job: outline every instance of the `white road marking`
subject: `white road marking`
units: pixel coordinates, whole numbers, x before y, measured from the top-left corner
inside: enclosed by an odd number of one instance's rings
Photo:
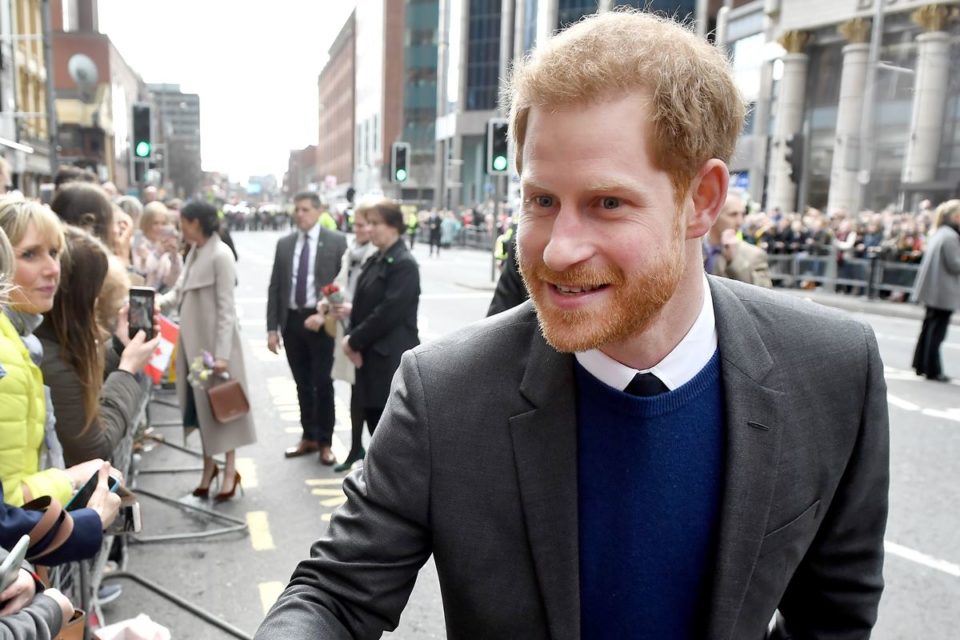
[[[888,393],[887,399],[889,404],[907,411],[916,411],[920,409],[919,406],[906,400],[897,397]]]
[[[948,408],[947,410],[943,411],[932,409],[923,409],[922,413],[927,416],[960,422],[960,408]]]
[[[946,573],[951,576],[960,578],[960,565],[955,564],[929,555],[907,547],[885,540],[884,545],[885,551],[890,554],[895,555],[918,564]]]

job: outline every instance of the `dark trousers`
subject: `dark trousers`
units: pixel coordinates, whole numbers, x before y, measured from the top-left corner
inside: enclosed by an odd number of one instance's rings
[[[431,232],[429,238],[429,255],[433,255],[435,248],[437,256],[439,256],[441,246],[440,243],[440,232]]]
[[[952,310],[939,309],[927,307],[920,335],[916,347],[912,366],[919,375],[924,375],[931,379],[942,375],[943,371],[940,347],[946,336],[952,314]]]
[[[364,423],[367,422],[368,429],[371,437],[377,424],[366,421],[366,413],[358,387],[352,384],[351,389],[350,411],[352,436],[350,453],[354,454],[358,454],[362,448],[362,436]]]
[[[335,419],[333,383],[331,377],[334,341],[322,328],[319,332],[308,331],[303,325],[305,319],[314,312],[306,310],[289,312],[283,335],[285,353],[296,384],[303,432],[302,439],[318,442],[322,446],[330,446]]]

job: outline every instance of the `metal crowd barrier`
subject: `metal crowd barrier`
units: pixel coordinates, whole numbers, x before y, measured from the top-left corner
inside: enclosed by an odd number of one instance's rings
[[[144,399],[128,431],[113,452],[113,467],[123,471],[128,488],[139,496],[145,496],[228,523],[226,527],[210,531],[160,536],[105,536],[100,551],[91,559],[60,566],[50,573],[52,586],[60,588],[76,607],[89,613],[93,612],[101,625],[105,624],[103,613],[95,599],[103,581],[126,579],[133,581],[204,621],[241,640],[252,640],[251,636],[158,584],[127,570],[128,544],[171,541],[195,538],[205,538],[225,533],[244,531],[248,528],[245,521],[176,500],[136,487],[136,478],[139,473],[133,453],[135,441],[150,439],[193,455],[197,453],[149,434],[150,427],[175,426],[180,424],[151,422],[150,403],[171,405],[157,394],[158,389],[144,379]],[[114,541],[118,541],[119,559],[117,570],[105,572]],[[165,469],[158,472],[179,472],[187,469]],[[89,626],[85,631],[85,638],[92,638]]]
[[[804,252],[788,254],[767,254],[770,273],[775,286],[790,288],[802,287],[809,283],[831,292],[844,291],[873,298],[878,297],[882,292],[888,294],[897,293],[910,297],[919,268],[918,264],[883,259],[880,255],[874,254],[864,257],[848,257],[838,260],[836,247],[830,246],[821,249],[827,253],[815,254]]]

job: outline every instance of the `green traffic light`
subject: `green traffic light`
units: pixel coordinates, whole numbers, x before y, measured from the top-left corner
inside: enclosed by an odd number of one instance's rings
[[[500,155],[494,158],[492,163],[494,170],[498,171],[502,171],[506,170],[507,166],[507,157]]]
[[[141,141],[136,144],[135,151],[136,156],[141,158],[148,157],[150,154],[151,146],[149,142]]]
[[[407,171],[404,169],[398,169],[396,172],[396,179],[398,182],[402,182],[406,180],[407,178]]]

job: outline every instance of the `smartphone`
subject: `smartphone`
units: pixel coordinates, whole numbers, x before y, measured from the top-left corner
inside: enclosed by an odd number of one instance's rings
[[[99,469],[74,495],[66,505],[65,510],[70,511],[86,507],[97,486],[99,477]],[[111,492],[118,492],[121,482],[112,476],[108,476],[108,487]]]
[[[0,591],[7,589],[16,579],[22,564],[25,560],[30,543],[30,539],[28,535],[23,535],[10,551],[7,556],[0,565]]]
[[[128,320],[129,326],[129,336],[132,340],[140,329],[144,331],[148,340],[154,337],[155,329],[153,321],[154,315],[154,307],[155,289],[148,287],[131,287],[129,294]]]
[[[117,493],[121,499],[121,504],[117,517],[105,531],[105,535],[120,535],[134,533],[140,533],[142,529],[142,525],[140,504],[134,494],[124,487],[120,487]]]

